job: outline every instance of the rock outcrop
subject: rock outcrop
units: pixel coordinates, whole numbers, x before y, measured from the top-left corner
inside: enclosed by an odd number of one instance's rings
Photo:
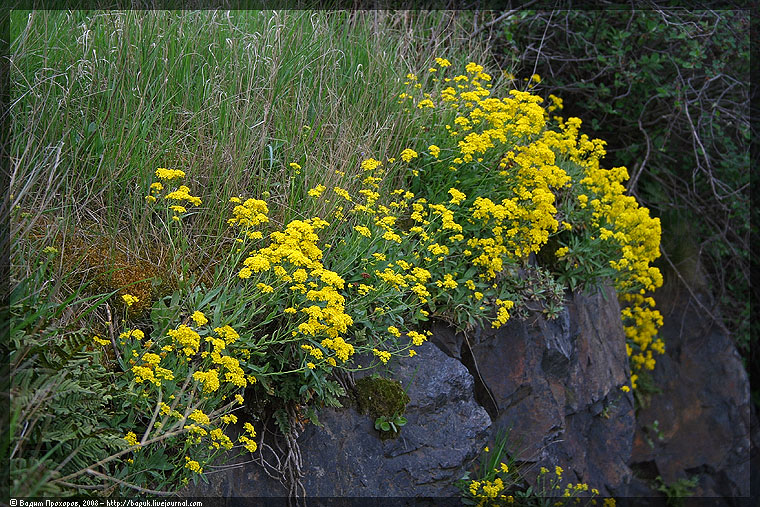
[[[441,324],[434,325],[432,343],[423,344],[416,358],[397,362],[391,371],[380,372],[399,380],[410,398],[405,414],[408,421],[396,439],[382,440],[370,416],[358,413],[354,408],[325,408],[318,413],[322,426],[308,425],[297,440],[300,448],[305,495],[317,497],[453,497],[459,493],[453,484],[500,431],[509,430],[508,450],[529,483],[534,481],[539,466],[564,468],[563,482],[585,482],[605,496],[656,497],[651,480],[660,475],[666,484],[698,475],[697,496],[730,497],[749,495],[750,423],[749,385],[740,358],[726,331],[709,324],[692,300],[664,295],[658,298],[666,322],[661,332],[666,342],[667,354],[658,358],[654,379],[663,392],[654,396],[635,416],[632,393],[620,389],[631,383],[618,302],[613,288],[569,295],[564,309],[556,319],[548,320],[536,311],[526,320],[513,319],[500,329],[479,329],[466,337]],[[240,466],[210,475],[210,484],[192,490],[191,494],[228,497],[285,497],[289,492],[257,463],[243,462]]]
[[[326,408],[319,412],[320,427],[309,424],[298,439],[302,459],[303,485],[307,496],[396,497],[424,496],[429,497],[449,497],[458,494],[454,484],[486,444],[491,424],[488,414],[474,399],[472,377],[460,362],[447,356],[430,342],[418,347],[418,356],[397,363],[391,376],[402,383],[410,399],[404,416],[409,420],[395,439],[382,440],[371,418],[351,408]],[[210,476],[210,484],[193,492],[203,496],[245,497],[286,496],[289,491],[265,474],[263,468],[255,463]]]
[[[350,408],[320,410],[320,427],[310,424],[298,438],[302,459],[303,485],[307,496],[398,497],[451,497],[459,494],[454,484],[500,430],[510,429],[510,454],[521,462],[530,482],[539,466],[565,468],[563,481],[584,482],[606,494],[619,493],[631,476],[627,463],[630,456],[635,422],[631,395],[619,390],[628,380],[628,365],[618,303],[613,289],[607,288],[589,295],[573,294],[558,319],[548,321],[536,312],[529,320],[513,320],[499,330],[482,330],[467,338],[442,325],[434,326],[434,341],[421,346],[415,358],[397,362],[391,373],[407,390],[410,401],[404,413],[408,421],[396,439],[382,441],[372,419]],[[209,484],[193,492],[205,496],[244,497],[284,496],[289,493],[279,482],[270,478],[259,464],[251,463],[211,475]]]
[[[534,473],[542,465],[552,470],[556,464],[566,470],[562,481],[585,482],[607,496],[623,492],[632,475],[627,463],[630,457],[635,423],[632,395],[619,389],[629,381],[629,371],[619,307],[614,290],[608,287],[590,294],[578,293],[568,296],[567,304],[557,319],[547,320],[539,312],[525,320],[512,319],[502,328],[482,330],[467,339],[439,326],[435,333],[439,344],[453,357],[460,357],[476,378],[476,396],[488,410],[494,421],[493,435],[500,430],[510,431],[509,451],[515,460],[533,465]]]
[[[700,497],[745,497],[750,495],[750,395],[748,378],[740,357],[730,335],[710,318],[704,309],[712,306],[704,293],[694,294],[699,300],[691,296],[682,285],[669,286],[657,299],[664,317],[664,325],[659,332],[666,344],[666,355],[659,357],[652,377],[662,393],[649,396],[648,404],[639,409],[632,461],[639,477],[633,482],[630,495],[651,496],[650,481],[659,475],[668,486],[684,478],[699,477],[694,495]]]

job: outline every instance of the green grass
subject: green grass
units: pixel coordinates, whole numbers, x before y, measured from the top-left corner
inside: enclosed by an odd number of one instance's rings
[[[12,95],[12,205],[37,215],[43,212],[61,217],[66,228],[93,227],[108,237],[125,236],[133,253],[144,256],[146,242],[157,238],[156,226],[144,217],[144,196],[156,167],[183,168],[189,175],[189,185],[216,200],[206,200],[193,221],[194,237],[203,251],[217,247],[225,226],[224,205],[231,195],[257,196],[269,190],[280,222],[319,211],[303,208],[301,201],[308,187],[337,180],[334,169],[352,174],[361,156],[395,151],[410,134],[396,119],[396,105],[392,98],[403,75],[440,55],[425,50],[434,42],[424,38],[446,22],[447,14],[416,15],[420,23],[409,36],[402,16],[375,12],[284,11],[280,12],[188,12],[148,11],[73,13],[57,11],[11,12]],[[14,222],[14,236],[20,236],[35,220]],[[460,41],[449,41],[463,60],[471,51]],[[299,162],[305,170],[297,177],[288,171],[288,162]]]

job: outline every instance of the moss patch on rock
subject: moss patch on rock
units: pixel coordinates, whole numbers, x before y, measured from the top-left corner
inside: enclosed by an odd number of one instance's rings
[[[410,399],[398,381],[381,377],[363,377],[356,382],[355,395],[358,413],[368,415],[374,420],[383,416],[389,418],[402,415]],[[391,431],[381,431],[380,436],[383,440],[396,437],[398,433]]]

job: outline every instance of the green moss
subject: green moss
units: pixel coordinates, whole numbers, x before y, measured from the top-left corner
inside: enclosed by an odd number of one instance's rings
[[[382,416],[390,418],[403,414],[410,399],[398,381],[381,377],[365,377],[356,381],[355,396],[359,413],[368,415],[374,420]],[[399,433],[380,431],[381,439],[395,438]]]

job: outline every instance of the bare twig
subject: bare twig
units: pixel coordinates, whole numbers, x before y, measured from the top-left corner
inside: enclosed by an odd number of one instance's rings
[[[157,417],[161,408],[162,400],[162,390],[159,384],[157,402],[151,419],[141,440],[141,446],[147,441],[149,435],[152,430],[155,423]]]
[[[172,496],[176,493],[156,490],[141,487],[96,471],[88,468],[86,471],[88,474],[108,480],[122,485],[135,490],[139,492],[144,493],[160,496]]]
[[[522,5],[519,9],[513,9],[505,12],[500,15],[495,19],[489,22],[484,24],[479,28],[476,26],[474,31],[470,35],[471,38],[473,38],[480,33],[485,30],[505,19],[510,17],[521,10],[524,10],[539,0],[532,0]]]
[[[110,306],[107,302],[105,306],[108,318],[108,326],[111,343],[119,364],[124,364],[122,357],[118,349],[115,338],[114,329],[113,331],[114,324],[111,311]]]
[[[532,73],[532,75],[535,75],[539,60],[548,29],[551,23],[551,20],[553,16],[555,11],[552,9],[543,34],[541,40],[536,56]]]
[[[144,446],[146,446],[187,432],[188,429],[183,428],[160,435],[141,444],[135,445],[102,459],[86,468],[81,469],[65,476],[54,480],[51,482],[59,482],[68,480],[88,472],[89,469],[103,465]],[[186,420],[184,417],[179,423],[180,427]]]

